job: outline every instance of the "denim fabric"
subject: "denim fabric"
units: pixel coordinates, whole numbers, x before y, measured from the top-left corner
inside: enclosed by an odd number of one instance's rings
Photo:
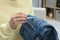
[[[53,26],[49,24],[45,21],[41,19],[38,19],[38,18],[34,16],[28,15],[27,18],[27,22],[22,24],[22,25],[21,29],[19,33],[23,38],[25,40],[59,40],[58,37],[58,36],[57,32]]]

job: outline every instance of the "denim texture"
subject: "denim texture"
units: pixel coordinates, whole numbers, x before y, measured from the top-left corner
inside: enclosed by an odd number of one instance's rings
[[[53,26],[49,24],[45,21],[42,19],[40,19],[34,16],[30,15],[28,15],[27,18],[27,22],[22,24],[22,26],[20,30],[19,35],[21,35],[23,38],[23,40],[59,40],[58,37],[58,36],[57,32]]]

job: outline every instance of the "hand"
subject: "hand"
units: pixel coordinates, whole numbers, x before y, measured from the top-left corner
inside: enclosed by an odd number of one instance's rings
[[[10,26],[12,29],[17,29],[15,28],[19,25],[17,24],[24,23],[25,23],[27,19],[27,16],[25,14],[21,13],[19,13],[12,15],[12,16],[9,22]]]

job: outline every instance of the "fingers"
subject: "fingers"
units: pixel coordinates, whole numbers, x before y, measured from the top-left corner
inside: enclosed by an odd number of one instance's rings
[[[26,21],[26,18],[19,18],[15,19],[17,22],[22,21]]]
[[[28,17],[24,14],[22,13],[18,13],[14,15],[11,17],[17,18],[21,18],[22,17],[24,18]]]
[[[25,23],[27,19],[27,16],[25,14],[21,13],[17,13],[17,14],[12,15],[11,19],[9,23],[10,23],[11,28],[15,29],[19,23]]]
[[[19,13],[12,16],[13,21],[14,20],[18,22],[24,21],[22,22],[26,21],[27,17],[25,14]]]

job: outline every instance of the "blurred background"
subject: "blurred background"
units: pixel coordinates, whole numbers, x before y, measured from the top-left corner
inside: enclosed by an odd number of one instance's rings
[[[54,26],[58,33],[59,38],[60,40],[60,0],[32,0],[34,12],[35,14],[38,18],[46,20],[47,22]]]

